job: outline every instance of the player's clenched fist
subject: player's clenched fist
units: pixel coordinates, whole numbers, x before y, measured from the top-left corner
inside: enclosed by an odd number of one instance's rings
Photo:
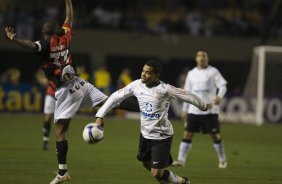
[[[15,30],[14,32],[14,28],[10,27],[6,27],[5,29],[7,36],[9,39],[10,40],[12,41],[12,39],[13,41],[16,35]]]

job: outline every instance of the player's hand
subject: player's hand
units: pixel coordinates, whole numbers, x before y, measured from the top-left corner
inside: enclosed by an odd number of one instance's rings
[[[104,123],[103,118],[100,118],[98,116],[95,123],[99,126],[104,127]]]
[[[13,41],[15,38],[16,34],[14,28],[10,27],[6,27],[5,29],[7,36],[10,41]]]
[[[183,122],[186,122],[187,120],[187,112],[183,112],[185,111],[181,112],[181,115],[180,115]]]
[[[215,106],[216,105],[219,105],[221,101],[221,98],[217,96],[216,96],[213,101],[214,101]]]
[[[71,80],[73,77],[68,73],[67,73],[62,76],[62,80],[64,84],[69,83],[67,82],[71,81]]]
[[[207,110],[211,109],[212,108],[214,104],[210,103],[208,104],[207,105]]]
[[[61,79],[65,84],[72,80],[75,76],[75,72],[72,66],[68,65],[64,67],[61,74],[62,78]],[[60,71],[59,69],[58,71]]]

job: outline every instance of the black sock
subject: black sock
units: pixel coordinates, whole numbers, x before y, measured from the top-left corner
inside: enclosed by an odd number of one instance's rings
[[[168,170],[164,170],[163,175],[161,178],[161,180],[165,181],[169,178],[170,172]]]
[[[156,178],[159,182],[160,183],[167,182],[168,178],[169,180],[170,172],[168,170],[164,170],[163,175],[160,177],[156,177]]]
[[[222,139],[215,141],[214,142],[215,144],[219,144],[223,141],[222,140]]]
[[[45,137],[49,137],[50,133],[51,126],[51,122],[45,121],[44,120],[43,127],[43,136]]]
[[[67,172],[67,169],[59,169],[58,173],[61,177],[62,176]]]
[[[188,143],[192,143],[192,140],[184,139],[182,139],[182,142]]]
[[[63,141],[56,142],[56,149],[58,164],[66,164],[66,161],[68,149],[68,142],[67,140],[63,140]],[[64,175],[67,171],[67,169],[59,169],[58,174],[60,175]]]

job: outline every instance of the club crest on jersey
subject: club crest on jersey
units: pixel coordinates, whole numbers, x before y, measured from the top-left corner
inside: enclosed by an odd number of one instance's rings
[[[151,112],[152,110],[152,104],[148,103],[145,104],[145,109],[147,112]]]

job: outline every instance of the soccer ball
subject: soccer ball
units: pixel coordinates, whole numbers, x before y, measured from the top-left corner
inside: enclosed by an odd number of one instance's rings
[[[90,144],[95,144],[102,140],[104,136],[104,131],[102,127],[95,123],[90,123],[86,125],[83,131],[83,137],[84,141]]]

